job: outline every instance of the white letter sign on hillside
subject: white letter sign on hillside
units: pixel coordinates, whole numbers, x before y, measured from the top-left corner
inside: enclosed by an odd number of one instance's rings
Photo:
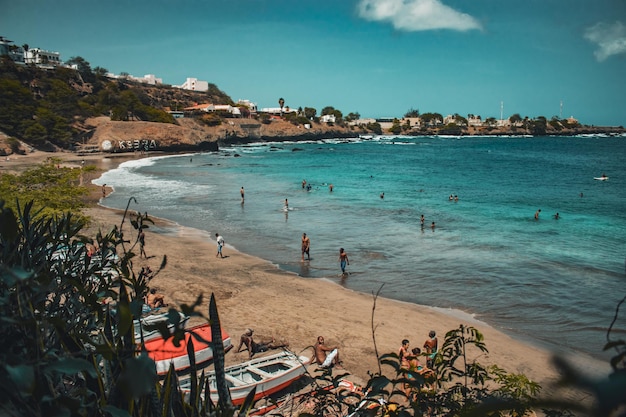
[[[118,141],[117,148],[122,151],[135,150],[144,150],[144,151],[157,149],[157,144],[155,140],[135,140],[133,141],[129,140],[124,141]]]

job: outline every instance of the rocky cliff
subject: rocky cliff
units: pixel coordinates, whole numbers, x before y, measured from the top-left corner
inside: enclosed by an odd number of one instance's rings
[[[88,119],[83,127],[84,132],[82,150],[87,151],[122,152],[141,150],[157,150],[171,152],[217,150],[220,145],[225,145],[263,141],[309,140],[340,137],[341,138],[358,136],[363,131],[317,123],[308,128],[297,126],[282,120],[277,120],[267,124],[263,124],[253,119],[227,119],[219,126],[208,126],[192,118],[177,119],[177,124],[171,124],[135,121],[131,122],[112,121],[107,117]]]

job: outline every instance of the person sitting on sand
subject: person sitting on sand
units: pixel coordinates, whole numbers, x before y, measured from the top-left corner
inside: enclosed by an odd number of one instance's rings
[[[167,306],[168,305],[164,303],[164,296],[161,294],[157,294],[156,289],[152,288],[146,297],[146,304],[152,309],[156,309],[158,308]]]
[[[416,381],[417,374],[424,378],[424,386],[431,387],[431,383],[435,376],[434,371],[421,365],[418,358],[421,354],[421,349],[417,347],[412,349],[411,356],[408,357],[409,361],[408,371],[406,377],[409,381]],[[415,382],[404,383],[405,395],[411,400],[411,395],[416,393],[415,392],[416,387]]]
[[[254,329],[248,328],[245,333],[241,335],[240,339],[240,343],[237,349],[238,354],[241,351],[243,346],[245,345],[247,349],[249,354],[249,358],[251,358],[257,353],[265,352],[270,349],[275,349],[283,347],[287,347],[290,345],[285,342],[281,343],[277,343],[273,338],[268,342],[256,343],[253,339],[253,335]]]
[[[317,342],[314,346],[314,355],[312,359],[311,363],[317,363],[323,368],[328,368],[334,365],[340,368],[342,363],[339,358],[338,351],[337,347],[329,347],[324,344],[324,340],[323,336],[318,336]]]

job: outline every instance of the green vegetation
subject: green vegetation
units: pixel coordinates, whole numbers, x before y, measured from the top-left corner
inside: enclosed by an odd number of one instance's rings
[[[305,107],[304,110],[304,116],[308,119],[310,120],[316,117],[317,111],[315,108],[307,107]]]
[[[418,109],[415,109],[411,108],[405,113],[404,118],[415,118],[420,117],[420,113]]]
[[[42,216],[47,217],[61,215],[66,212],[77,212],[85,206],[84,197],[88,192],[87,188],[81,185],[82,177],[85,173],[92,171],[94,167],[71,168],[59,166],[60,160],[49,158],[45,163],[27,170],[20,175],[6,174],[0,175],[0,194],[5,201],[6,207],[16,211],[18,207],[16,202],[18,198],[23,201],[34,201],[33,210]],[[85,220],[79,214],[78,218]]]

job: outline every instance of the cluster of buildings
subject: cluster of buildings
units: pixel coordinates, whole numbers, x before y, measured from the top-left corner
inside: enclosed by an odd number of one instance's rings
[[[65,66],[61,60],[59,52],[53,52],[37,48],[30,48],[26,45],[22,46],[14,45],[12,41],[0,36],[0,56],[9,56],[13,62],[24,64],[32,64],[44,67],[50,67]]]
[[[64,64],[59,53],[36,48],[30,48],[26,45],[22,46],[15,45],[12,41],[0,36],[0,56],[8,56],[16,63],[35,65],[43,68],[66,67],[76,69],[77,66]],[[259,112],[269,114],[273,116],[298,112],[288,106],[257,109],[257,104],[247,100],[238,100],[237,105],[233,106],[229,105],[200,104],[187,108],[182,111],[173,111],[169,112],[175,117],[184,117],[184,111],[191,112],[227,112],[236,117],[243,117],[240,108],[245,105],[249,110],[249,115],[253,115]],[[487,126],[500,127],[509,127],[514,126],[521,127],[522,122],[512,123],[507,119],[502,118],[498,119],[492,118],[482,120],[480,116],[469,115],[467,119],[460,121],[457,116],[449,115],[440,119],[435,119],[428,122],[428,126],[456,124],[471,127],[483,127]],[[106,73],[106,77],[113,79],[125,79],[150,85],[163,85],[162,79],[157,77],[153,74],[147,74],[142,77],[137,77],[124,73],[120,74]],[[195,78],[187,78],[183,84],[171,87],[192,91],[205,92],[209,90],[209,82]],[[361,119],[350,122],[351,125],[365,125],[378,122],[383,130],[387,130],[399,121],[395,118],[380,118],[378,119]],[[420,117],[399,119],[400,123],[413,129],[420,129],[424,123]],[[319,121],[323,123],[336,123],[335,115],[322,115]],[[577,123],[576,119],[571,117],[566,120],[570,123]]]

